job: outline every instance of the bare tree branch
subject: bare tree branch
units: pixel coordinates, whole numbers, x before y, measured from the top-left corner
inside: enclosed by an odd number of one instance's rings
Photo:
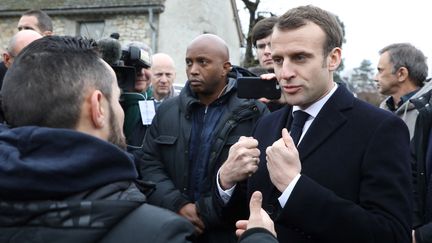
[[[242,64],[246,67],[249,67],[254,65],[254,58],[252,50],[252,45],[251,34],[254,24],[255,26],[256,20],[256,12],[260,3],[260,0],[256,0],[255,2],[247,0],[242,0],[242,1],[245,5],[245,6],[249,13],[249,26],[247,35],[246,40],[247,40],[245,57],[244,64]]]

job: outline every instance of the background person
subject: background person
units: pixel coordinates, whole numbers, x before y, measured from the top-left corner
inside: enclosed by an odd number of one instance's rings
[[[256,49],[257,58],[259,62],[259,66],[250,68],[249,70],[259,76],[266,73],[274,73],[274,64],[271,55],[271,35],[273,31],[273,28],[276,23],[278,18],[274,16],[260,20],[256,23],[252,30],[251,36],[253,44]],[[259,100],[267,105],[268,109],[272,112],[279,109],[283,107],[286,102],[283,96],[278,100],[270,100],[266,98],[260,98]]]
[[[37,9],[33,9],[27,11],[23,13],[17,25],[17,27],[18,31],[25,30],[33,30],[39,33],[44,36],[54,35],[53,34],[53,27],[52,20],[44,11]]]
[[[414,128],[418,112],[415,108],[413,104],[408,101],[412,98],[417,98],[432,88],[430,84],[422,90],[428,73],[428,68],[425,55],[420,50],[408,43],[396,43],[385,47],[379,51],[380,56],[375,77],[379,92],[384,95],[389,95],[380,105],[380,108],[391,111],[404,120],[408,127],[410,132],[410,138],[412,138],[414,133]]]
[[[33,30],[44,36],[53,34],[53,27],[51,18],[44,12],[40,10],[28,10],[21,16],[17,26],[18,31],[27,30]],[[1,89],[1,84],[4,76],[7,70],[4,59],[0,64],[0,87]]]
[[[152,65],[151,69],[152,73],[151,84],[155,106],[156,110],[160,104],[167,99],[172,97],[176,95],[174,91],[173,84],[175,80],[176,76],[176,71],[173,59],[167,54],[163,53],[157,53],[152,56]]]
[[[254,26],[251,33],[251,37],[253,45],[256,49],[256,53],[259,64],[258,67],[262,68],[262,71],[256,73],[258,76],[264,73],[274,73],[274,69],[273,62],[271,55],[271,36],[274,26],[277,21],[277,17],[273,16],[271,17],[265,18],[257,22]],[[250,71],[259,70],[259,69],[252,68]]]
[[[125,120],[123,129],[129,146],[129,151],[140,149],[143,143],[143,139],[155,113],[152,89],[150,88],[152,76],[151,67],[152,66],[151,59],[152,51],[150,47],[142,42],[135,41],[127,43],[123,48],[127,51],[131,46],[139,48],[148,58],[150,62],[148,66],[144,67],[135,67],[136,74],[134,88],[133,90],[123,91],[121,104],[125,112]],[[143,105],[139,106],[141,102]],[[128,65],[130,64],[126,63],[124,64]]]

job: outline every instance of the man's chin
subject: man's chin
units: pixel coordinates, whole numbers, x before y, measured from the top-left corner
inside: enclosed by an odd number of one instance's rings
[[[165,96],[169,94],[171,92],[168,90],[163,89],[165,90],[157,90],[157,93],[162,96]]]

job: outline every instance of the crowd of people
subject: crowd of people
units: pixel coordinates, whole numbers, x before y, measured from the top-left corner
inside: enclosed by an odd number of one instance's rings
[[[125,51],[139,50],[145,61],[131,64],[134,84],[128,89],[119,86],[118,64],[102,58],[101,43],[90,39],[55,35],[50,17],[41,10],[29,10],[22,15],[17,25],[18,32],[12,37],[3,55],[1,79],[0,170],[0,242],[285,242],[289,243],[312,242],[370,242],[428,243],[432,242],[432,110],[432,89],[425,55],[410,43],[393,43],[381,49],[375,78],[378,91],[387,96],[379,108],[358,99],[343,84],[333,81],[333,74],[341,64],[343,36],[341,27],[335,15],[323,9],[309,5],[292,8],[282,15],[261,20],[253,28],[252,37],[259,65],[248,70],[231,64],[228,46],[222,38],[213,34],[203,34],[194,38],[185,49],[187,83],[178,95],[173,87],[176,77],[175,63],[167,53],[154,53],[144,42],[132,41],[120,48]],[[236,80],[245,75],[258,75],[265,80],[277,79],[282,92],[279,100],[238,98]],[[119,60],[124,65],[128,66],[131,60]]]

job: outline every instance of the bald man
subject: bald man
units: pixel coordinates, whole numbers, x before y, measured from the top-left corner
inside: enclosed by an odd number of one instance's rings
[[[10,68],[14,59],[21,51],[23,49],[29,44],[35,40],[42,38],[42,35],[35,31],[31,30],[22,30],[14,35],[11,39],[7,48],[6,52],[3,53],[3,58],[6,68]]]
[[[164,53],[157,53],[152,56],[152,65],[151,69],[152,73],[151,83],[153,92],[153,97],[155,101],[155,108],[158,108],[161,102],[175,95],[173,88],[173,83],[176,77],[176,72],[174,62],[172,58],[168,55]]]
[[[216,186],[216,181],[215,177],[219,168],[227,160],[243,163],[247,153],[258,155],[258,149],[249,149],[257,145],[242,136],[246,136],[250,134],[255,123],[267,110],[263,104],[255,100],[238,99],[236,88],[236,79],[227,77],[232,68],[229,59],[228,48],[224,40],[217,36],[209,34],[197,36],[188,46],[186,52],[186,69],[188,80],[180,95],[163,102],[158,109],[144,140],[142,162],[139,167],[144,180],[152,181],[156,183],[155,191],[149,197],[150,202],[173,211],[183,216],[194,224],[198,238],[196,242],[236,242],[235,229],[235,221],[219,218],[220,209],[217,204],[213,203],[217,194],[212,192]],[[229,147],[240,138],[243,142],[234,148]]]
[[[0,72],[0,90],[3,83],[3,79],[7,71],[11,66],[16,56],[28,45],[32,42],[43,37],[41,34],[35,31],[31,30],[22,30],[14,35],[9,42],[8,46],[3,54],[2,53],[3,58],[3,62],[0,63],[0,66],[4,65],[5,70],[2,69]],[[3,112],[0,107],[0,122],[4,122]]]

